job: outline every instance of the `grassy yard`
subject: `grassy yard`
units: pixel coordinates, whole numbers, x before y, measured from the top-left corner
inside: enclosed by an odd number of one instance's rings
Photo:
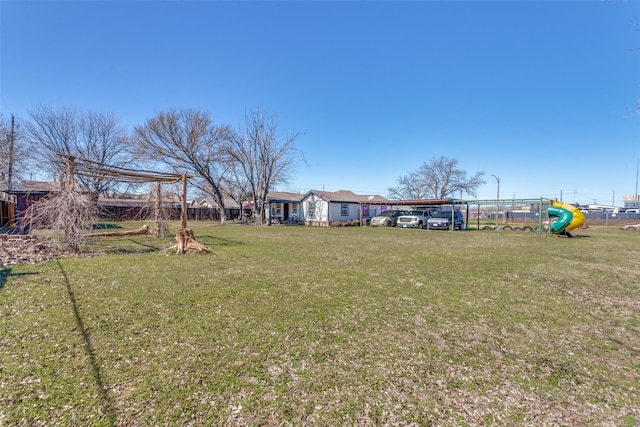
[[[609,425],[632,426],[640,424],[640,234],[601,228],[576,231],[574,239],[520,232],[475,231],[449,232],[361,227],[338,228],[225,226],[191,223],[198,241],[215,249],[214,254],[189,256],[165,255],[170,240],[149,237],[105,238],[96,243],[104,256],[13,267],[0,273],[0,425],[146,426],[151,425],[347,425],[351,426],[412,425]]]

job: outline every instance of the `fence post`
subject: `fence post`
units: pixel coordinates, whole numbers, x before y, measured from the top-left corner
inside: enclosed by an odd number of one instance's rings
[[[182,191],[181,210],[181,228],[186,230],[187,226],[187,202],[186,198],[187,190],[187,175],[185,172],[182,177],[183,181]]]

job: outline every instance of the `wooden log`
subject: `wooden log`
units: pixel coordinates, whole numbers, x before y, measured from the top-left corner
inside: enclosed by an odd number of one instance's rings
[[[149,226],[145,224],[137,230],[121,231],[117,232],[110,232],[90,233],[85,235],[85,237],[101,237],[124,236],[128,236],[143,235],[150,234]]]
[[[161,189],[161,183],[157,181],[156,186],[156,196],[154,213],[155,219],[155,236],[160,238],[162,233],[161,230],[162,230],[160,218],[161,202],[161,196],[162,198]]]

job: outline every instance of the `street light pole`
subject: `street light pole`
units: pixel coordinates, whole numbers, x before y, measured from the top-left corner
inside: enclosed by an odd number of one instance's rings
[[[640,199],[638,199],[638,171],[640,171],[640,159],[638,159],[638,161],[636,165],[636,199],[635,201],[636,203],[634,207],[639,208],[640,208]],[[8,177],[11,178],[11,176]]]
[[[499,219],[499,208],[500,188],[500,178],[495,175],[491,175],[496,179],[497,183],[497,193],[496,202],[497,206],[496,215],[496,230],[500,229],[498,221]]]

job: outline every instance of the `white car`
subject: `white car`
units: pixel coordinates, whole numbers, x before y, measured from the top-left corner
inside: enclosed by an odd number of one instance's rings
[[[432,216],[432,212],[427,210],[426,211],[418,210],[414,210],[408,212],[404,215],[398,217],[397,228],[426,228],[428,219]]]
[[[620,230],[630,232],[639,232],[640,230],[640,222],[639,224],[631,225],[624,225],[620,227]]]
[[[406,213],[406,211],[400,210],[390,210],[383,212],[374,217],[370,221],[370,226],[377,227],[395,227],[397,223],[398,218]]]

